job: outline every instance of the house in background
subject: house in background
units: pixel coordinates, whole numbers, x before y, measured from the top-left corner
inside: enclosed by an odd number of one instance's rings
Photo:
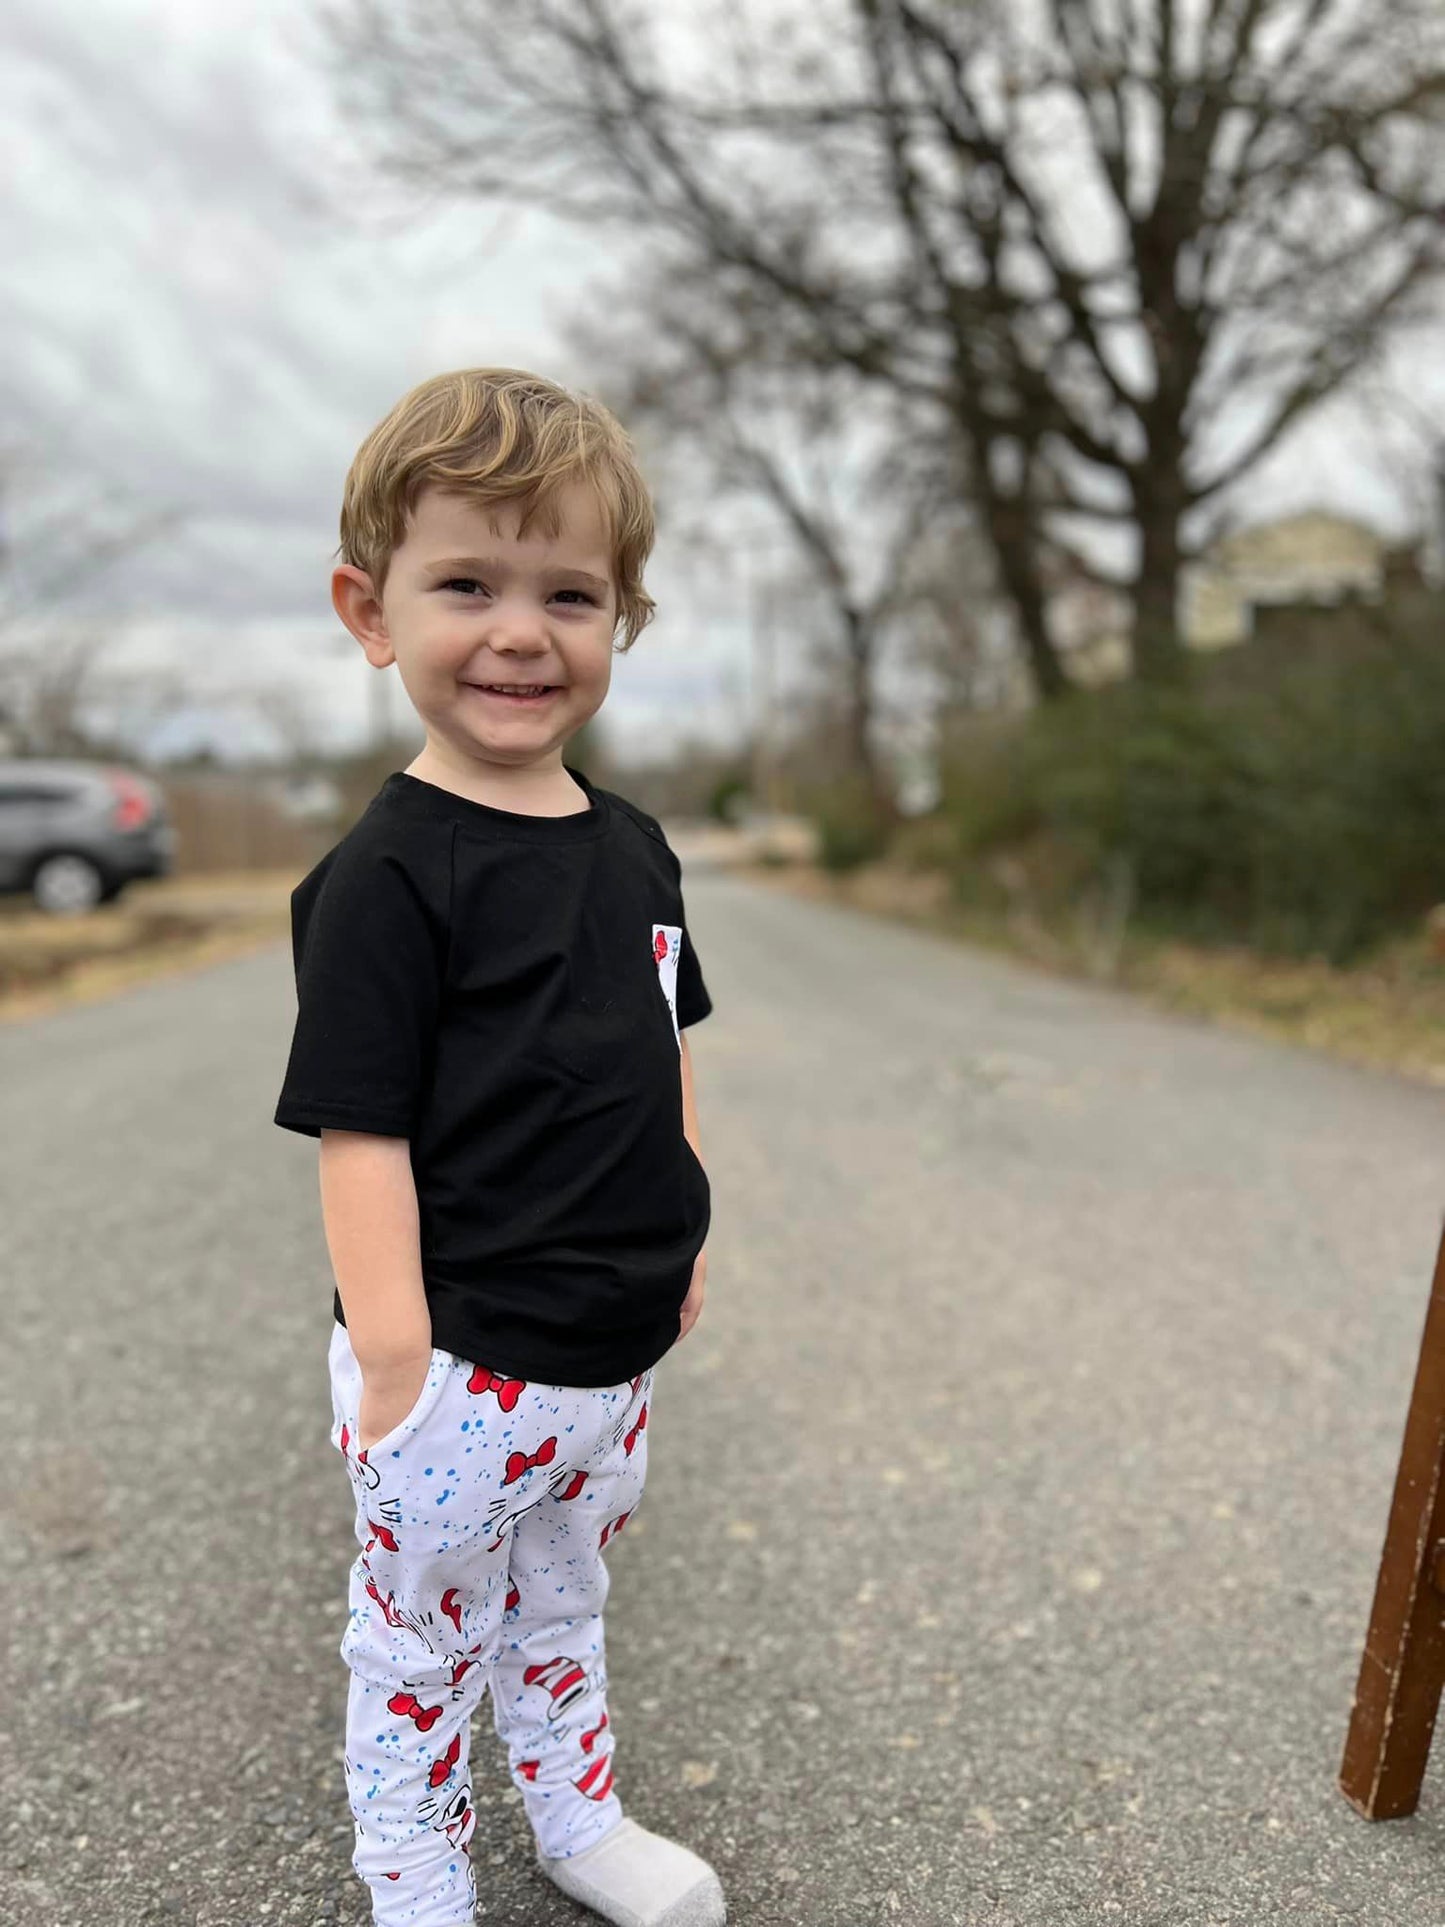
[[[1238,530],[1216,542],[1199,561],[1185,569],[1179,619],[1186,644],[1198,648],[1223,647],[1248,640],[1253,633],[1255,605],[1315,603],[1332,606],[1352,597],[1375,602],[1383,596],[1387,558],[1393,545],[1367,523],[1324,511],[1310,511]]]
[[[1181,637],[1188,648],[1203,650],[1226,648],[1248,641],[1254,635],[1256,608],[1309,605],[1332,608],[1352,599],[1376,603],[1384,598],[1394,544],[1364,521],[1323,510],[1311,510],[1234,530],[1182,570],[1179,615]],[[1129,672],[1128,601],[1091,585],[1069,583],[1056,595],[1052,607],[1056,634],[1074,680],[1092,685],[1120,678]]]

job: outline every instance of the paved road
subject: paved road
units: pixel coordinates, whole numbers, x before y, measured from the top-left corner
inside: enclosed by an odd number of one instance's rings
[[[695,1034],[704,1154],[715,1186],[708,1314],[660,1374],[649,1496],[615,1559],[610,1654],[624,1793],[637,1816],[693,1842],[723,1870],[738,1927],[1316,1923],[1438,1927],[1445,1918],[1445,1761],[1412,1820],[1369,1825],[1334,1788],[1445,1192],[1445,1094],[1177,1020],[847,910],[690,869],[688,915],[719,1009]],[[0,1736],[0,1918],[7,1927],[240,1927],[361,1920],[336,1760],[345,1675],[336,1653],[349,1548],[346,1483],[326,1441],[327,1270],[311,1146],[269,1124],[292,1017],[289,960],[283,947],[0,1032],[5,1602],[11,1657]],[[585,1918],[540,1882],[485,1719],[476,1738],[484,1921],[556,1927]]]

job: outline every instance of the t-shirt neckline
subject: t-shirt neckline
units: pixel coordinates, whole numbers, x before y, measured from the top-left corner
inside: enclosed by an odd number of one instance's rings
[[[515,837],[538,842],[566,842],[586,840],[603,832],[609,812],[605,797],[580,770],[564,762],[563,766],[589,797],[589,809],[555,816],[509,811],[468,798],[405,770],[393,771],[385,780],[382,793],[396,801],[441,819],[494,836]]]

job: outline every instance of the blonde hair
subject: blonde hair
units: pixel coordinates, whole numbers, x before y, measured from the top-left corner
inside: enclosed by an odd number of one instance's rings
[[[346,477],[340,520],[340,558],[366,571],[380,594],[392,553],[404,541],[408,520],[423,489],[430,486],[485,503],[520,501],[522,533],[536,516],[551,537],[559,533],[558,497],[563,486],[581,480],[595,488],[608,530],[624,651],[653,616],[655,603],[642,586],[642,572],[655,540],[654,506],[622,424],[601,403],[534,374],[511,368],[472,368],[432,377],[403,396],[361,443]]]

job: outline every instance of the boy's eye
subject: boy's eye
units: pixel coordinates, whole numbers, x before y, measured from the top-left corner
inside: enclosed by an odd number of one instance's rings
[[[474,578],[448,578],[438,585],[442,590],[464,594],[470,594],[475,591],[485,591],[485,584]],[[576,588],[565,588],[555,592],[555,598],[576,597],[584,604],[596,606],[597,599],[587,592]]]

